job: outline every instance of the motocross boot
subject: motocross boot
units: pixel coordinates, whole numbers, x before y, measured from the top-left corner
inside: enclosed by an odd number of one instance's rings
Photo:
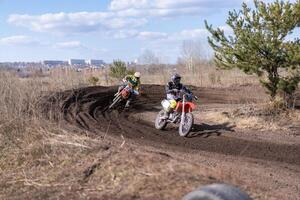
[[[130,100],[127,100],[126,105],[125,103],[125,108],[129,108],[130,106]]]

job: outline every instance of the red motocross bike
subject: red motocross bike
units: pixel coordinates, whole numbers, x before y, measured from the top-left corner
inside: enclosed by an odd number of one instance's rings
[[[197,97],[190,94],[183,94],[182,100],[178,102],[174,112],[170,113],[169,117],[168,119],[164,119],[165,108],[166,109],[170,106],[170,102],[166,99],[161,102],[163,108],[158,114],[155,121],[155,128],[159,130],[163,130],[167,125],[169,123],[179,124],[179,135],[184,137],[188,135],[194,123],[194,117],[192,113],[192,112],[196,107],[196,106],[192,101],[192,99],[198,100],[198,98]]]
[[[116,107],[117,105],[123,101],[126,101],[130,96],[132,92],[138,93],[136,92],[138,91],[134,91],[132,88],[132,86],[129,82],[126,86],[114,95],[114,98],[112,102],[109,106],[108,109],[112,109]]]

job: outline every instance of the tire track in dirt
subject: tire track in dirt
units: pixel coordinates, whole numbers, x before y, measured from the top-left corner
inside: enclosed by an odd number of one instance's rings
[[[147,121],[134,117],[133,113],[141,113],[147,111],[159,111],[160,102],[164,96],[164,90],[163,86],[153,85],[144,85],[144,94],[134,102],[130,111],[122,112],[122,110],[110,112],[102,112],[110,102],[117,87],[91,87],[74,90],[66,91],[47,98],[43,104],[45,114],[48,115],[50,110],[60,110],[65,120],[70,123],[98,134],[102,134],[109,129],[109,134],[118,137],[122,134],[127,138],[133,140],[139,145],[148,145],[157,148],[168,150],[184,152],[195,151],[202,151],[240,157],[251,158],[268,161],[272,161],[300,166],[300,156],[299,158],[300,146],[297,144],[291,145],[283,144],[279,144],[263,141],[253,141],[239,138],[222,136],[223,132],[232,131],[231,127],[224,125],[215,130],[219,132],[220,136],[214,136],[205,138],[201,136],[202,132],[207,128],[206,125],[195,125],[191,138],[183,138],[178,135],[177,129],[171,128],[166,131],[160,131],[155,129],[153,124]],[[221,103],[254,102],[258,100],[254,98],[241,97],[235,93],[236,88],[231,90],[217,89],[201,88],[191,87],[192,91],[200,98],[200,104],[206,104]],[[55,115],[59,114],[56,112],[50,112]]]

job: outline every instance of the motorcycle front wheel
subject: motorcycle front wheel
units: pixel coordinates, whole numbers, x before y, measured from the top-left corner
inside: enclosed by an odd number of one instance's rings
[[[185,115],[184,120],[180,122],[179,131],[179,135],[183,137],[187,136],[189,133],[194,123],[194,118],[192,113],[185,113]]]
[[[109,109],[111,109],[122,100],[122,96],[118,95],[120,96],[115,97],[114,101],[113,102],[109,107]]]
[[[162,110],[158,113],[158,114],[155,121],[155,128],[159,130],[161,130],[165,128],[167,124],[167,120],[161,118],[164,116],[164,112],[166,111]]]

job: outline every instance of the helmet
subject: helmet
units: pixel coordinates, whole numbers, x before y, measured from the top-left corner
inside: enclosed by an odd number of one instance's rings
[[[134,75],[136,78],[140,78],[141,77],[141,73],[139,72],[135,72]]]
[[[181,79],[181,76],[178,74],[174,74],[174,76],[173,74],[171,78],[172,82],[174,82],[176,84],[180,83]]]

